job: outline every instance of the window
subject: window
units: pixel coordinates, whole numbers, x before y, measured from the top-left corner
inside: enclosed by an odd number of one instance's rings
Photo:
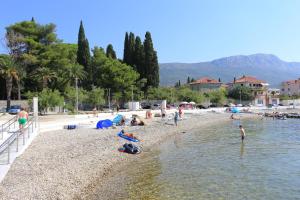
[[[290,91],[290,88],[288,88],[288,91]]]
[[[283,87],[282,89],[283,93],[285,90]]]

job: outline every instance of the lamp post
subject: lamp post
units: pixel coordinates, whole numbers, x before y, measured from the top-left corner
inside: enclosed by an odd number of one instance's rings
[[[131,100],[133,103],[133,85],[131,85]]]
[[[76,89],[76,112],[78,115],[78,103],[79,105],[78,101],[79,102],[78,98],[79,100],[78,95],[78,79],[76,76],[75,81],[75,83],[76,87],[75,85]]]
[[[241,103],[241,96],[242,90],[240,88],[240,105]]]
[[[110,88],[106,88],[107,92],[107,96],[108,100],[107,98],[108,102],[108,105],[109,111],[111,107],[110,102]]]

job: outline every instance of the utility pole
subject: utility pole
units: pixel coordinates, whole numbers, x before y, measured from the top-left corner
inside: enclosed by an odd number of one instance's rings
[[[78,100],[79,102],[78,97],[78,79],[76,76],[75,80],[76,90],[76,112],[78,115]]]
[[[241,103],[241,96],[242,90],[240,88],[240,105]]]
[[[132,96],[131,100],[133,103],[133,85],[131,85],[131,91],[132,89],[131,93],[132,92],[131,96]]]
[[[110,88],[108,88],[108,101],[109,111],[111,107],[110,102]]]

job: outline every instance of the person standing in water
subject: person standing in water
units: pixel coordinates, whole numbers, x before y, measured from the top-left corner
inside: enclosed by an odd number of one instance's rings
[[[174,122],[177,127],[177,124],[179,116],[178,112],[176,110],[174,117]]]
[[[22,106],[20,113],[19,111],[18,115],[19,129],[23,129],[28,120],[28,114]]]
[[[245,137],[245,131],[243,127],[241,126],[243,125],[239,125],[240,131],[242,142],[244,141]]]

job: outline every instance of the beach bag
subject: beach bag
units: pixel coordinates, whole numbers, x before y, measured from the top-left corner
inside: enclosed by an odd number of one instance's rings
[[[140,152],[139,147],[135,145],[129,143],[125,143],[123,146],[125,150],[123,150],[127,153],[132,154],[136,154]]]

